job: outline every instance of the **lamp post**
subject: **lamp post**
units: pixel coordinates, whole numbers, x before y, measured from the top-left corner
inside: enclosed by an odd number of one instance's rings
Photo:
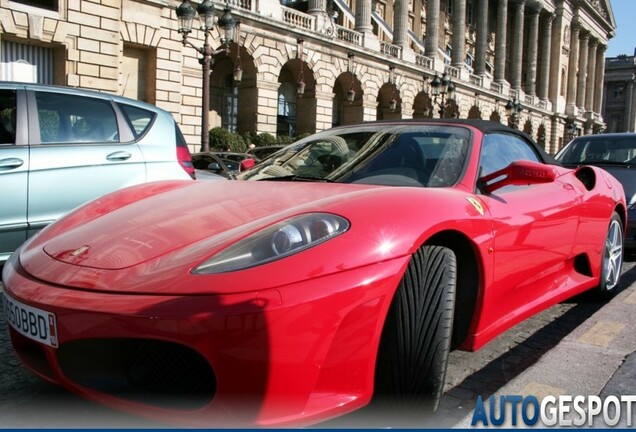
[[[576,123],[574,118],[567,118],[566,121],[566,137],[567,141],[570,141],[576,137],[577,132],[577,128]]]
[[[450,77],[449,77],[445,71],[441,78],[436,74],[430,85],[432,95],[434,104],[437,104],[439,108],[438,112],[441,118],[445,117],[446,108],[448,107],[448,102],[454,98],[455,90],[455,85]],[[438,103],[438,96],[442,99]]]
[[[222,38],[223,48],[215,51],[211,47],[209,43],[210,34],[217,22],[214,5],[211,0],[203,0],[195,11],[189,0],[185,0],[175,9],[178,21],[178,31],[182,36],[183,47],[187,45],[195,49],[202,57],[198,60],[202,67],[203,76],[202,81],[203,92],[202,101],[201,138],[201,151],[209,152],[209,108],[210,90],[209,81],[211,69],[213,65],[213,56],[222,52],[229,53],[229,44],[233,42],[237,23],[230,13],[230,8],[226,7],[222,16],[218,20],[218,28],[224,31],[224,37]],[[202,47],[198,47],[188,40],[188,34],[192,32],[193,21],[198,12],[201,28],[204,34],[204,43]]]
[[[521,104],[517,98],[513,100],[509,100],[505,106],[506,112],[509,118],[509,124],[512,128],[517,129],[519,128],[519,115],[522,111],[522,107]]]
[[[391,98],[389,102],[389,108],[391,112],[394,112],[397,108],[396,88],[397,78],[395,74],[395,66],[391,65],[390,64],[389,79],[389,80],[392,86]]]

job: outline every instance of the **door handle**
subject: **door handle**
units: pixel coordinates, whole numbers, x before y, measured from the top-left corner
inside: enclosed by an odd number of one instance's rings
[[[8,158],[4,159],[0,159],[0,169],[12,169],[17,168],[23,165],[24,163],[25,162],[21,159],[17,158]]]
[[[118,151],[113,153],[112,153],[107,156],[106,159],[110,161],[117,161],[126,160],[130,158],[132,156],[131,153],[124,151]]]

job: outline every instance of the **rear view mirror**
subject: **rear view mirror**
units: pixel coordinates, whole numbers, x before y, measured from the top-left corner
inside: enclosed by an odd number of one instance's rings
[[[479,183],[483,185],[483,189],[489,193],[508,185],[527,185],[553,182],[556,178],[557,173],[554,167],[552,166],[530,161],[515,161],[506,167],[480,178]]]

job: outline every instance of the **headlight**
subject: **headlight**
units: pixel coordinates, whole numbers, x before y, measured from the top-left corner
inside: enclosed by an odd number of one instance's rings
[[[271,262],[300,252],[324,242],[347,231],[350,225],[348,221],[342,217],[326,213],[312,213],[294,217],[264,229],[243,239],[213,256],[195,268],[191,273],[196,274],[211,274],[228,272],[240,270]]]

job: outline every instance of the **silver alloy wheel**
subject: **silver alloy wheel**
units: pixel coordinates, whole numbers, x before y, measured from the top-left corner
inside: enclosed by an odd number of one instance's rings
[[[621,224],[618,220],[612,220],[608,232],[605,244],[603,263],[603,275],[605,279],[605,287],[608,291],[613,289],[619,282],[623,258],[623,236]]]

